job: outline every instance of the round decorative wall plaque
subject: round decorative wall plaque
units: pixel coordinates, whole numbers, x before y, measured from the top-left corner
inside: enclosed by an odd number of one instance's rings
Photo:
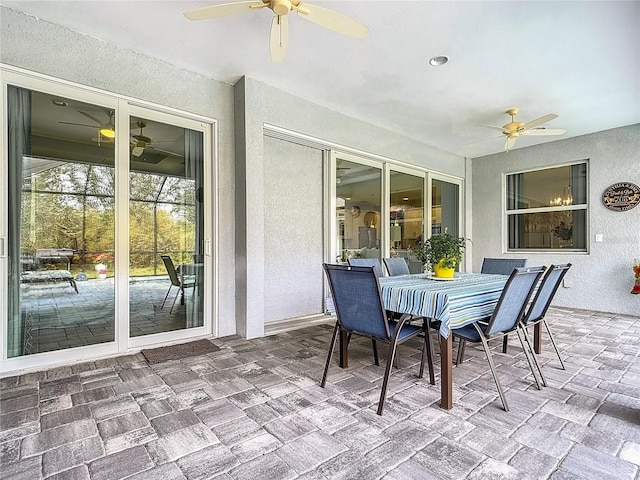
[[[602,198],[605,207],[611,210],[620,212],[632,209],[640,203],[640,188],[639,186],[629,182],[619,182],[608,187],[604,192]]]

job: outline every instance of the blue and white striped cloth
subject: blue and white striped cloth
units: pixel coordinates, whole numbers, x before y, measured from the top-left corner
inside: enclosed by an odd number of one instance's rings
[[[440,334],[447,339],[451,330],[474,322],[490,316],[494,310],[509,276],[505,275],[470,273],[455,273],[458,278],[451,280],[435,280],[428,276],[423,274],[387,277],[381,277],[380,282],[385,309],[396,312],[404,313],[436,319],[441,321]]]

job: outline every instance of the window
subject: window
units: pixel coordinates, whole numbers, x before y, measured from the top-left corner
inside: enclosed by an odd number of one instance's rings
[[[587,162],[576,163],[576,164],[506,175],[506,194],[507,240],[508,250],[555,250],[586,251],[587,225]]]

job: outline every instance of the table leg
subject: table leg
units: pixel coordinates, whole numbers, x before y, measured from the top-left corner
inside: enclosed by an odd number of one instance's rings
[[[339,366],[342,368],[348,368],[348,340],[346,332],[340,330],[339,337],[339,348],[340,352],[339,357]]]
[[[540,354],[541,352],[541,323],[543,322],[540,322],[534,325],[534,350],[536,354]]]
[[[452,409],[453,405],[452,378],[452,339],[453,335],[450,334],[448,338],[440,337],[441,363],[441,408],[448,410]]]

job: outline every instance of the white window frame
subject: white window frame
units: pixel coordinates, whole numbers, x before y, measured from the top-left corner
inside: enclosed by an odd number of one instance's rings
[[[546,166],[542,167],[503,173],[502,180],[503,223],[502,227],[503,233],[503,253],[519,252],[553,254],[584,254],[589,252],[589,200],[590,196],[589,191],[589,163],[587,159],[582,160]],[[507,177],[530,172],[536,172],[570,166],[578,165],[583,164],[586,166],[586,177],[585,184],[586,194],[586,203],[582,204],[563,206],[548,206],[535,208],[517,209],[509,210],[507,200],[508,194],[507,190],[508,186]],[[509,248],[509,216],[513,215],[551,212],[572,211],[575,210],[585,210],[585,249],[533,248]]]

